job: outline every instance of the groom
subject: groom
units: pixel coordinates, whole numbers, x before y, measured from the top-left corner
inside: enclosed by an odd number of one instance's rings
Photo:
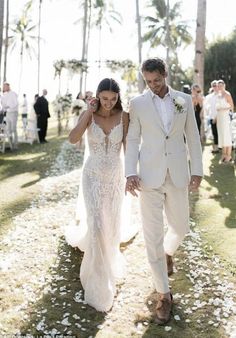
[[[127,138],[127,146],[125,158],[126,190],[136,197],[140,190],[140,199],[142,223],[148,258],[152,270],[156,291],[160,294],[156,309],[156,322],[161,325],[169,321],[172,305],[172,296],[169,288],[168,277],[173,271],[173,264],[172,257],[189,229],[189,212],[188,189],[197,190],[200,184],[203,175],[201,146],[192,103],[190,95],[174,90],[166,84],[167,70],[164,61],[158,58],[145,60],[142,66],[142,73],[149,89],[143,94],[131,100],[130,105],[130,123]],[[164,235],[164,228],[163,211],[165,212],[168,229]],[[139,163],[139,172],[136,170]]]

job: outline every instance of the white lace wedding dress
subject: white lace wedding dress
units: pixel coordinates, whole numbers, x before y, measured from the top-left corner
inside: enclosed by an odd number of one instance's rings
[[[82,176],[82,190],[85,208],[85,215],[83,215],[83,205],[81,195],[77,207],[81,217],[79,225],[73,229],[69,227],[65,232],[65,236],[68,243],[73,246],[78,246],[84,253],[80,271],[80,277],[84,292],[85,301],[99,311],[107,311],[111,309],[116,290],[116,278],[123,278],[124,270],[124,259],[119,248],[121,240],[121,216],[122,202],[124,195],[124,178],[122,161],[120,156],[121,152],[123,133],[123,125],[122,120],[106,135],[99,125],[93,120],[87,131],[87,139],[89,150],[89,154],[84,164]],[[136,234],[137,229],[133,229],[125,239],[127,241]],[[129,216],[126,209],[127,221]]]

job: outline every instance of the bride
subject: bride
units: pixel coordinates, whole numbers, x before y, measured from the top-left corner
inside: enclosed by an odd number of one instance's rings
[[[124,260],[119,248],[121,240],[121,212],[125,186],[121,155],[122,143],[125,149],[125,139],[127,134],[129,119],[127,114],[123,112],[119,86],[114,79],[105,78],[99,83],[96,94],[96,98],[92,99],[87,110],[82,113],[75,128],[69,133],[69,140],[72,144],[76,144],[87,130],[87,138],[89,154],[83,166],[82,181],[82,192],[86,214],[86,221],[79,224],[76,235],[68,230],[65,234],[67,242],[73,246],[78,246],[84,253],[83,259],[81,264],[80,275],[81,282],[84,289],[84,298],[87,303],[99,311],[107,311],[111,309],[116,291],[115,283],[116,279],[123,276],[123,268]],[[82,214],[82,208],[77,211]],[[130,234],[130,239],[135,234]]]

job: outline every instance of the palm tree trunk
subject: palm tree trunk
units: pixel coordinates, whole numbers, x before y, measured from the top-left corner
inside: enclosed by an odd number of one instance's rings
[[[99,33],[98,48],[98,75],[100,81],[101,65],[101,53],[102,45],[101,47],[102,43],[102,24],[100,21],[99,28]]]
[[[84,0],[84,13],[83,30],[83,39],[82,50],[82,54],[81,61],[84,62],[85,62],[86,50],[86,46],[87,30],[87,26],[88,8],[88,0]],[[85,72],[81,71],[80,80],[80,90],[82,93],[83,89],[83,79],[84,73]]]
[[[88,0],[88,17],[87,32],[86,47],[85,58],[86,56],[86,61],[88,61],[88,52],[90,36],[91,28],[91,19],[92,9],[92,5],[91,0]],[[85,76],[84,85],[85,90],[86,90],[87,82],[87,72],[85,72]]]
[[[166,62],[168,71],[167,80],[169,84],[171,84],[171,80],[170,65],[170,28],[169,19],[170,9],[169,0],[167,0],[166,9]]]
[[[0,0],[0,84],[1,82],[2,77],[1,74],[2,74],[1,71],[2,52],[3,41],[3,37],[4,21],[4,1],[6,0]]]
[[[39,13],[38,22],[38,72],[37,87],[38,95],[40,91],[40,69],[41,53],[40,45],[41,35],[41,10],[42,0],[39,0],[39,6],[38,15]]]
[[[138,55],[139,65],[141,65],[142,59],[142,46],[141,29],[141,23],[139,9],[139,0],[136,0],[136,20],[138,28]]]
[[[139,66],[141,66],[142,60],[142,41],[141,28],[141,24],[139,8],[139,0],[136,0],[136,20],[138,28],[138,56]],[[138,82],[138,89],[139,93],[142,93],[144,90],[146,86],[146,85],[140,70],[138,70],[138,76],[137,74]],[[131,88],[130,89],[131,91]]]
[[[3,79],[4,83],[6,81],[7,73],[7,61],[8,45],[8,38],[9,22],[9,0],[7,0],[6,3],[6,23],[5,36],[5,40],[4,57],[4,72]]]
[[[203,91],[204,83],[204,63],[205,41],[206,19],[206,0],[198,0],[197,17],[196,37],[195,50],[194,74],[194,83],[197,83],[202,89]]]
[[[20,60],[20,72],[19,77],[18,90],[18,94],[20,97],[21,91],[21,85],[23,70],[23,53],[24,51],[23,40],[21,45]]]

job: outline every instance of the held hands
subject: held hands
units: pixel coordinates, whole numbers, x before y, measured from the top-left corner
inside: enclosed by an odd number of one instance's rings
[[[199,176],[193,175],[192,177],[191,175],[190,185],[189,183],[189,188],[190,192],[196,192],[198,189],[200,185],[202,178],[203,177]]]
[[[133,196],[138,197],[136,190],[139,191],[141,190],[140,182],[140,178],[138,176],[134,175],[127,178],[125,189],[125,195],[128,192],[133,195]]]

